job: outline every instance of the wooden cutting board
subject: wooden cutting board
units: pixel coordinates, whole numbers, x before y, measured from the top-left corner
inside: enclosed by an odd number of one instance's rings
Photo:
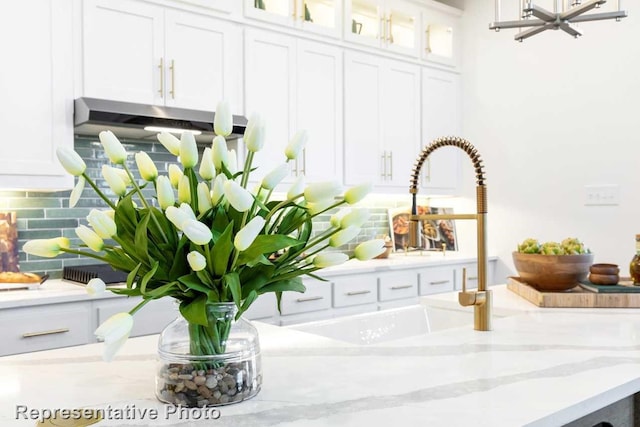
[[[566,292],[542,292],[518,280],[518,278],[510,277],[507,282],[508,289],[532,303],[540,307],[586,308],[640,308],[640,293],[597,293],[584,290],[578,286]]]

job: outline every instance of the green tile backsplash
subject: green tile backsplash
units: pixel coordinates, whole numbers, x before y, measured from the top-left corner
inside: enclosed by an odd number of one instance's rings
[[[71,191],[46,192],[14,191],[0,191],[0,209],[17,211],[19,247],[21,248],[25,241],[31,239],[48,238],[64,236],[72,239],[72,243],[79,243],[74,231],[79,224],[87,224],[86,217],[92,208],[105,208],[105,202],[87,185],[76,207],[68,209],[68,198]],[[37,257],[20,252],[20,271],[48,274],[52,277],[61,277],[63,266],[92,264],[97,261],[67,254],[51,259]],[[75,140],[75,149],[86,162],[88,175],[93,178],[100,189],[108,195],[113,196],[101,175],[101,166],[109,163],[97,139],[77,136]],[[129,154],[145,150],[154,161],[160,173],[165,175],[169,164],[175,162],[175,157],[168,153],[161,144],[144,141],[122,140]],[[349,252],[359,243],[380,235],[388,233],[386,207],[369,208],[372,213],[370,221],[364,225],[360,234],[353,242],[340,249]],[[313,229],[320,231],[327,228],[332,212],[317,217]],[[130,155],[128,165],[134,172],[135,177],[139,177],[133,156]]]

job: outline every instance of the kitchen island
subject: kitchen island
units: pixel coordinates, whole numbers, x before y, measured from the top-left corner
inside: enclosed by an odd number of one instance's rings
[[[561,426],[635,394],[640,388],[640,309],[542,309],[532,305],[501,286],[496,286],[494,328],[490,333],[473,331],[471,310],[457,306],[455,293],[422,297],[422,304],[457,311],[468,311],[470,325],[367,345],[359,345],[287,328],[258,323],[261,338],[264,382],[260,393],[252,400],[219,408],[219,419],[206,419],[209,415],[193,411],[171,414],[154,397],[155,348],[157,336],[130,339],[112,363],[101,361],[101,343],[0,358],[0,426],[35,425],[35,420],[15,419],[20,407],[38,411],[62,408],[128,408],[127,420],[106,418],[97,426],[150,425],[298,426],[371,426],[401,424],[407,426]],[[148,415],[150,408],[157,411],[157,420],[149,419]]]

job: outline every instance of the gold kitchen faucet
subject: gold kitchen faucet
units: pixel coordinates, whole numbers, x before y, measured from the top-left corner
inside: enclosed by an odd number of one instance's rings
[[[409,246],[416,248],[423,248],[421,228],[422,220],[477,220],[477,245],[478,285],[476,291],[466,291],[466,270],[463,271],[462,291],[457,295],[460,306],[474,306],[474,329],[481,331],[491,331],[492,291],[487,289],[487,247],[486,228],[487,200],[484,170],[481,157],[477,150],[470,142],[458,137],[444,137],[435,140],[423,148],[415,163],[411,176],[410,192],[412,196],[412,207],[409,226]],[[446,146],[458,147],[466,153],[472,161],[476,176],[476,194],[477,214],[417,214],[417,198],[419,177],[422,167],[431,153],[437,149]]]

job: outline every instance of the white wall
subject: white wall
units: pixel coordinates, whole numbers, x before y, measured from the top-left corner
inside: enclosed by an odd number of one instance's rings
[[[561,32],[551,30],[520,43],[512,40],[517,30],[488,31],[488,23],[493,20],[494,0],[466,1],[463,22],[464,65],[463,84],[463,135],[476,145],[485,159],[489,200],[489,250],[504,262],[502,276],[514,273],[510,254],[518,242],[528,237],[545,240],[559,240],[570,236],[580,238],[594,252],[596,262],[612,262],[620,265],[622,274],[628,275],[628,264],[634,253],[634,235],[640,232],[640,6],[639,2],[624,2],[630,16],[619,23],[604,21],[581,24],[585,36],[575,39]],[[584,206],[584,185],[620,184],[621,200],[620,206]],[[473,171],[467,166],[462,173],[466,195],[473,196]],[[473,249],[473,231],[465,225],[463,249]],[[514,19],[516,0],[507,0],[515,8],[508,14],[503,12],[503,19]],[[465,211],[474,208],[471,202],[462,200],[461,205]]]

